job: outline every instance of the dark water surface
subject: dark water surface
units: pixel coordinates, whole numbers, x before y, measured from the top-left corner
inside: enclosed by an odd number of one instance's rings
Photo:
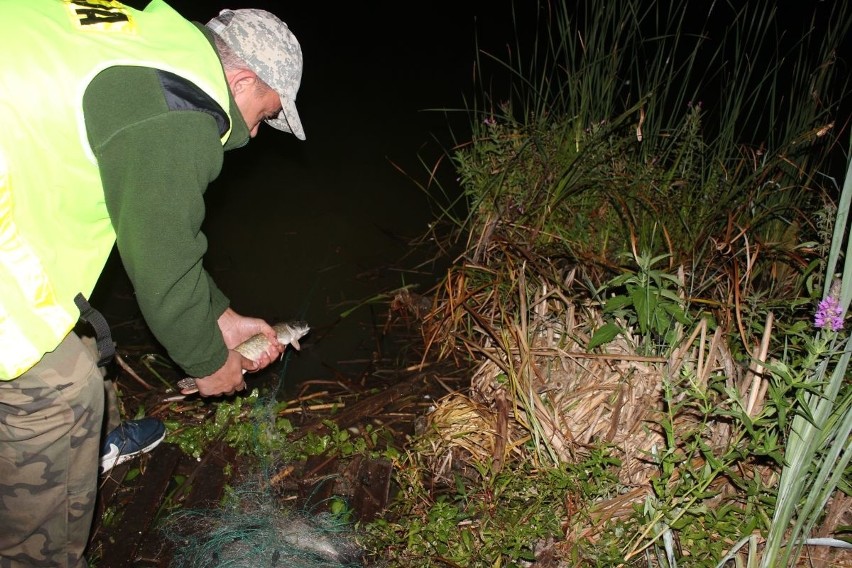
[[[498,46],[511,39],[509,2],[441,2],[424,4],[419,11],[401,2],[327,3],[264,2],[191,2],[176,0],[171,4],[188,18],[205,21],[223,8],[259,7],[272,11],[289,24],[302,46],[306,66],[297,104],[307,137],[305,143],[263,125],[258,136],[245,148],[227,153],[222,176],[208,189],[205,231],[210,241],[206,267],[240,313],[262,317],[271,322],[295,318],[306,319],[315,330],[302,353],[287,364],[287,382],[330,376],[337,369],[352,371],[342,362],[370,358],[375,348],[373,328],[382,305],[364,306],[343,319],[339,315],[380,293],[415,283],[423,293],[441,277],[442,267],[429,264],[415,270],[416,260],[405,257],[411,239],[423,234],[434,217],[426,194],[397,170],[397,166],[424,183],[428,175],[420,160],[431,166],[451,143],[450,130],[464,140],[470,119],[464,112],[430,112],[423,109],[462,109],[470,98],[477,28],[480,32],[480,45],[487,41]],[[95,295],[107,298],[122,285],[122,272],[113,259]],[[446,189],[454,191],[452,170],[444,167],[442,177]]]

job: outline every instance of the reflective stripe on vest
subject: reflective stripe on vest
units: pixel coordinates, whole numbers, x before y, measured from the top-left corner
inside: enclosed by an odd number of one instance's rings
[[[3,265],[0,269],[3,277],[0,281],[0,368],[0,377],[16,377],[33,365],[29,361],[38,361],[43,355],[36,346],[39,336],[53,337],[67,332],[76,320],[59,306],[52,288],[39,259],[17,229],[12,213],[14,207],[7,164],[0,152],[0,259]],[[17,324],[21,321],[31,322],[31,327],[27,331]]]
[[[106,68],[122,65],[149,67],[167,71],[194,83],[228,113],[231,99],[219,59],[205,35],[161,0],[153,0],[143,12],[106,0],[1,0],[0,5],[0,53],[4,53],[0,82],[0,287],[0,381],[18,377],[59,344],[80,317],[73,298],[79,293],[89,296],[116,239],[104,201],[99,172],[87,138],[82,110],[82,97],[91,80]],[[229,130],[222,135],[223,145],[230,134]]]

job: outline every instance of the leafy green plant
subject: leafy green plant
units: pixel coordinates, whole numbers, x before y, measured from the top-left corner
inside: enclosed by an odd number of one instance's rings
[[[374,553],[391,566],[438,566],[453,565],[470,567],[521,566],[521,562],[536,560],[536,549],[563,535],[562,523],[569,503],[584,499],[593,500],[618,492],[616,477],[611,470],[618,462],[600,452],[593,452],[589,459],[579,464],[557,468],[532,469],[523,466],[492,476],[490,464],[480,464],[478,481],[456,475],[454,487],[428,489],[412,455],[396,463],[396,471],[402,490],[388,518],[376,521],[365,527]],[[588,550],[589,555],[605,554],[602,546],[600,551]]]
[[[612,318],[595,332],[588,344],[590,350],[608,342],[620,332],[630,338],[635,328],[642,340],[637,348],[646,355],[659,353],[676,345],[679,339],[675,324],[689,325],[691,321],[682,295],[683,283],[681,279],[655,267],[669,255],[652,256],[645,254],[633,257],[638,269],[616,277],[605,284],[602,295],[612,290],[614,294],[605,299],[604,313]]]
[[[239,454],[267,457],[275,453],[287,452],[290,448],[285,436],[294,430],[287,418],[277,418],[277,412],[283,407],[282,403],[274,403],[270,406],[268,402],[260,400],[259,389],[253,389],[249,396],[237,397],[230,401],[220,401],[215,403],[215,411],[213,417],[203,419],[196,424],[186,424],[176,420],[166,420],[168,441],[177,445],[187,454],[198,459],[211,442],[221,440],[235,448]]]
[[[647,495],[642,508],[636,511],[636,528],[624,550],[626,561],[648,550],[653,550],[660,566],[673,567],[686,560],[690,566],[714,566],[730,545],[729,538],[765,529],[769,526],[774,499],[770,499],[770,489],[756,472],[759,467],[777,465],[782,459],[774,408],[767,408],[752,418],[737,390],[726,386],[726,377],[717,376],[708,388],[702,388],[687,374],[676,383],[665,382],[666,409],[660,418],[666,444],[651,449],[649,457],[659,467],[659,475],[651,479],[652,492]],[[729,429],[722,444],[716,435],[720,423]],[[708,538],[712,535],[725,535],[724,539]]]
[[[319,434],[312,432],[302,438],[292,445],[292,453],[299,459],[305,459],[312,456],[322,455],[348,458],[354,455],[361,455],[373,458],[385,457],[387,451],[384,446],[386,432],[381,429],[377,429],[370,425],[365,426],[362,433],[356,436],[351,433],[346,429],[342,429],[332,420],[323,421],[326,428],[325,433]]]

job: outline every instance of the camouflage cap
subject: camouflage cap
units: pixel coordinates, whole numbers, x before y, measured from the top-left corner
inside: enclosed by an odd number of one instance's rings
[[[286,24],[274,15],[266,11],[257,9],[243,9],[233,10],[225,9],[207,23],[207,27],[219,35],[233,50],[259,77],[280,95],[282,110],[277,118],[265,121],[271,126],[279,130],[293,133],[300,141],[305,139],[304,131],[295,106],[296,95],[300,85],[303,67],[303,60],[300,45]]]

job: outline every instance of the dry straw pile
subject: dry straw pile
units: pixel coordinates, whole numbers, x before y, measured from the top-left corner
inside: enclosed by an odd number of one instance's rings
[[[767,387],[761,364],[746,368],[735,363],[720,326],[712,333],[704,319],[692,329],[677,329],[677,340],[667,356],[637,354],[640,337],[626,333],[593,350],[586,349],[592,336],[604,323],[601,305],[579,291],[575,269],[559,273],[550,264],[506,254],[500,271],[469,262],[452,269],[437,296],[435,307],[425,318],[423,328],[427,345],[442,356],[477,361],[467,393],[452,393],[437,402],[418,438],[417,453],[433,479],[451,482],[453,472],[474,475],[485,463],[494,474],[512,460],[540,464],[573,463],[588,455],[591,446],[609,445],[622,464],[618,474],[625,491],[610,503],[599,503],[598,511],[605,518],[629,513],[631,505],[646,497],[652,476],[660,474],[656,456],[668,446],[662,421],[668,417],[678,433],[701,427],[701,437],[720,453],[730,442],[730,426],[722,420],[709,423],[690,405],[672,405],[689,390],[707,391],[708,380],[724,380],[727,387],[737,390],[751,417],[760,412]],[[755,361],[765,361],[772,321],[768,321],[764,343],[754,348]],[[704,464],[694,461],[696,470]]]

